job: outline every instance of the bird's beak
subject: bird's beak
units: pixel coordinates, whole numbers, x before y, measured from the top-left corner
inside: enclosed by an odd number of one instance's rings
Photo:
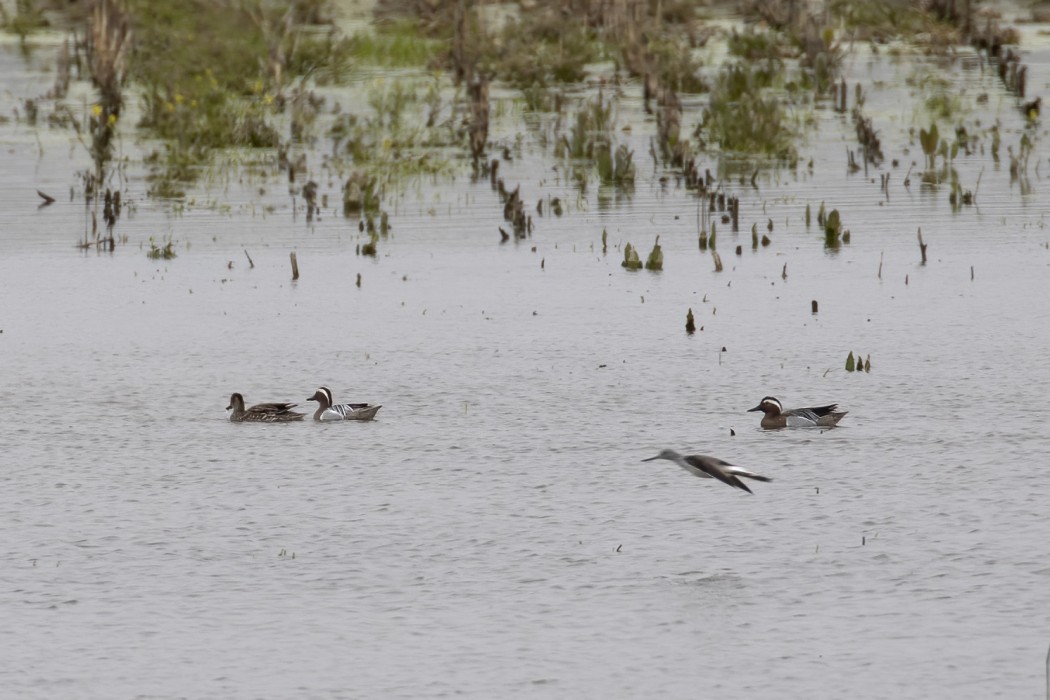
[[[226,410],[232,410],[233,408],[233,406],[232,405],[228,405],[226,408]]]
[[[650,458],[641,460],[642,462],[646,462],[653,461],[659,458],[659,455]]]
[[[751,409],[748,409],[747,412],[763,411],[762,406],[760,403],[759,405]]]

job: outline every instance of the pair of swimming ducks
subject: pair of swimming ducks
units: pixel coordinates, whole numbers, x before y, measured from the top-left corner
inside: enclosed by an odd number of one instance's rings
[[[836,412],[837,404],[823,406],[791,409],[785,410],[779,400],[768,395],[755,407],[747,412],[760,411],[764,413],[760,426],[765,429],[778,429],[792,427],[834,427],[848,412]],[[752,493],[749,487],[742,481],[740,477],[769,483],[772,479],[736,466],[719,458],[705,455],[682,455],[673,450],[665,449],[659,455],[641,461],[647,462],[662,459],[672,461],[694,476],[717,479],[731,486]]]
[[[293,403],[262,403],[246,408],[243,396],[239,393],[232,393],[227,410],[231,411],[229,418],[230,422],[263,422],[267,423],[301,421],[306,414],[292,411],[297,404]],[[331,390],[322,386],[306,401],[316,401],[319,405],[313,416],[315,421],[331,421],[350,420],[367,421],[373,419],[381,406],[364,403],[335,404]]]

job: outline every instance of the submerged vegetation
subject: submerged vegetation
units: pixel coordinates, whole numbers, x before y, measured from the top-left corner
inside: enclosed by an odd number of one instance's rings
[[[716,216],[730,236],[740,230],[739,192],[785,170],[798,172],[819,115],[834,114],[856,134],[856,145],[847,146],[847,174],[862,170],[889,200],[890,171],[906,155],[903,185],[909,188],[914,167],[923,188],[947,193],[953,212],[974,204],[984,168],[960,178],[957,159],[989,157],[996,172],[1005,135],[1002,117],[984,125],[969,117],[988,93],[970,96],[960,87],[952,48],[969,41],[996,68],[1003,92],[1023,114],[1024,130],[1010,129],[1007,152],[1010,177],[1026,194],[1038,139],[1041,97],[1027,94],[1027,68],[1011,45],[1018,33],[999,25],[993,13],[973,15],[971,3],[829,0],[822,4],[759,0],[734,5],[753,20],[730,29],[704,19],[710,8],[687,2],[556,0],[495,6],[449,0],[410,4],[380,1],[370,28],[344,35],[328,0],[190,0],[181,4],[147,0],[99,0],[87,8],[65,9],[71,32],[57,63],[55,87],[24,103],[20,116],[31,124],[72,130],[91,157],[94,169],[79,175],[88,216],[83,244],[111,250],[122,237],[112,233],[119,215],[102,214],[102,193],[126,188],[122,140],[133,136],[144,141],[150,196],[182,200],[203,175],[222,183],[236,167],[254,177],[287,176],[289,193],[312,223],[328,205],[324,187],[338,187],[333,206],[361,233],[360,254],[375,255],[405,188],[424,179],[469,174],[473,182],[489,179],[503,209],[503,240],[532,237],[535,194],[505,185],[499,170],[533,144],[555,161],[556,178],[577,190],[581,209],[591,183],[597,183],[599,205],[631,198],[642,172],[664,187],[678,184],[698,200],[700,250],[717,252]],[[845,83],[844,67],[857,42],[869,42],[871,52],[930,54],[906,79],[912,93],[911,152],[887,153],[885,111],[869,110],[870,87]],[[0,4],[0,25],[24,39],[48,24],[55,11],[49,0],[18,0],[13,11]],[[825,211],[817,216],[828,249],[850,241],[838,210]],[[64,102],[71,79],[91,77],[94,100],[79,112]],[[624,267],[662,269],[659,243],[644,264],[635,247],[624,246]],[[542,195],[534,213],[562,215],[563,200]],[[772,242],[756,228],[767,216],[746,222],[755,252]],[[506,119],[523,116],[525,125],[514,134]]]

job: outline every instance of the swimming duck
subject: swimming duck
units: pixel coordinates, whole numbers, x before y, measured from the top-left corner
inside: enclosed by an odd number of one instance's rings
[[[751,489],[738,478],[743,477],[769,483],[772,479],[733,465],[719,458],[705,455],[682,455],[671,449],[665,449],[657,455],[641,461],[646,462],[661,459],[672,461],[694,476],[705,478],[715,478],[733,487],[752,493]]]
[[[232,410],[228,420],[232,422],[286,422],[302,420],[305,414],[289,410],[297,405],[293,403],[263,403],[254,405],[246,409],[243,396],[239,393],[232,393],[227,410]]]
[[[788,427],[834,427],[848,412],[836,412],[837,404],[832,404],[824,406],[790,409],[785,410],[779,400],[768,395],[762,399],[758,405],[747,412],[762,411],[764,415],[760,424],[763,429],[776,429]]]
[[[321,385],[307,401],[316,401],[320,404],[313,417],[315,421],[327,421],[350,420],[367,421],[373,419],[381,406],[364,403],[334,404],[331,390]]]

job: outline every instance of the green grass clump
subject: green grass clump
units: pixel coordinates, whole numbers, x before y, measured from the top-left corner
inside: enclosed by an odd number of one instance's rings
[[[343,113],[334,120],[328,132],[334,149],[330,164],[337,172],[363,170],[378,177],[384,185],[400,178],[448,173],[452,169],[448,149],[463,144],[452,120],[435,117],[442,109],[439,86],[436,81],[385,80],[376,82],[368,93],[367,108],[359,113]]]
[[[624,259],[621,264],[621,266],[630,270],[637,270],[642,268],[643,264],[636,249],[630,244],[630,243],[626,243],[624,250]]]
[[[34,32],[46,29],[50,26],[42,10],[29,0],[17,0],[14,4],[14,11],[13,15],[5,4],[0,3],[0,28],[17,36],[23,41]]]
[[[605,54],[605,48],[595,31],[576,21],[566,21],[559,11],[553,9],[526,13],[506,25],[497,40],[478,41],[479,64],[485,68],[484,72],[492,74],[518,88],[557,83],[577,83],[584,79],[586,65],[600,60]]]
[[[168,146],[153,156],[153,191],[178,189],[177,183],[199,171],[198,167],[186,168],[186,162],[205,166],[217,148],[275,148],[281,140],[278,116],[286,104],[285,88],[304,75],[337,74],[346,63],[345,45],[335,34],[296,28],[285,20],[288,10],[299,4],[286,1],[265,4],[258,0],[241,3],[188,0],[179,3],[127,0],[126,9],[135,39],[133,51],[127,62],[129,79],[141,86],[142,117],[139,125],[167,142]]]
[[[750,61],[767,60],[775,60],[784,57],[784,38],[770,31],[759,31],[751,29],[738,33],[734,28],[727,41],[727,49],[730,55]]]
[[[356,32],[349,40],[348,51],[349,57],[360,63],[386,67],[403,67],[426,66],[447,50],[447,41],[423,37],[412,22],[396,21],[378,25],[375,31]]]
[[[162,245],[158,246],[154,238],[150,237],[150,247],[147,253],[147,257],[152,260],[169,260],[173,259],[177,256],[174,250],[174,244],[170,237],[167,242]]]
[[[709,89],[707,83],[701,75],[702,63],[694,54],[691,47],[685,37],[669,35],[654,38],[647,46],[647,56],[660,80],[660,84],[673,90],[678,93],[703,93]]]
[[[705,145],[716,144],[724,152],[765,156],[785,160],[798,158],[795,143],[799,130],[782,101],[772,90],[782,78],[783,70],[779,61],[765,61],[753,64],[733,63],[726,66],[719,75],[712,91],[710,100],[695,134],[699,142]]]
[[[661,246],[659,244],[659,236],[657,236],[652,250],[645,264],[645,269],[653,271],[662,271],[663,267],[663,255]]]

